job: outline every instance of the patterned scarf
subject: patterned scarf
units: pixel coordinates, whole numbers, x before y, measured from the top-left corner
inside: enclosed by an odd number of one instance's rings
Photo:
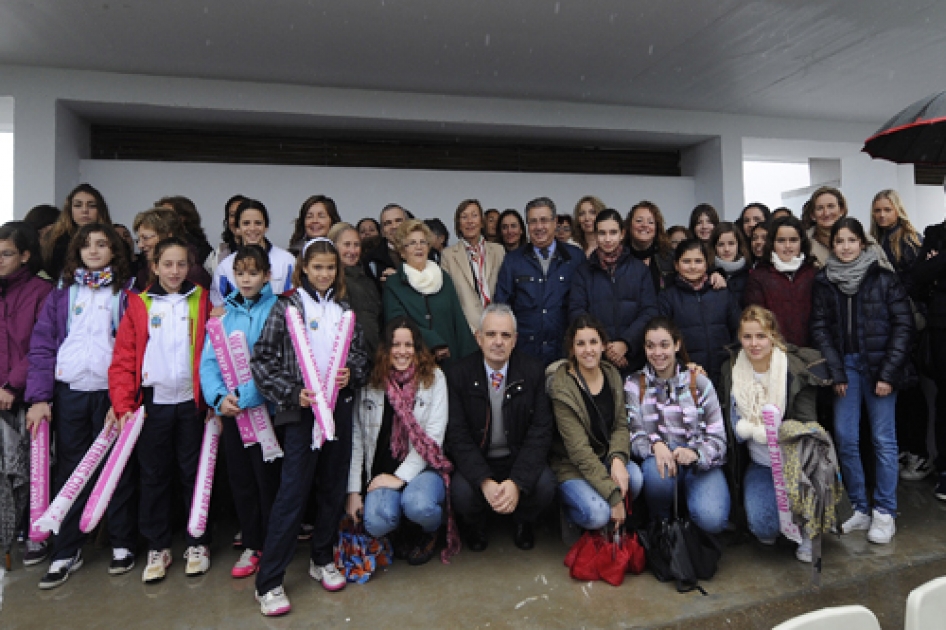
[[[615,273],[618,260],[621,255],[624,251],[624,247],[618,247],[615,251],[610,254],[605,253],[599,246],[595,251],[597,255],[601,267],[607,271],[612,278]]]
[[[443,453],[441,448],[419,425],[413,413],[417,384],[415,377],[415,369],[413,365],[409,369],[402,371],[391,369],[387,380],[386,395],[394,410],[391,438],[391,455],[399,461],[407,457],[409,445],[413,447],[426,463],[439,473],[444,481],[446,502],[448,516],[447,529],[447,547],[441,553],[442,563],[449,564],[449,558],[459,552],[460,541],[450,499],[450,474],[453,470],[453,466]]]
[[[77,285],[81,286],[85,286],[96,289],[110,285],[113,279],[112,267],[107,266],[98,271],[92,271],[81,268],[76,269],[74,278]]]
[[[489,288],[486,281],[486,271],[485,267],[486,257],[486,241],[481,237],[476,245],[472,245],[464,239],[460,239],[464,245],[474,278],[474,281],[481,304],[485,307],[489,305],[491,300],[489,293]]]

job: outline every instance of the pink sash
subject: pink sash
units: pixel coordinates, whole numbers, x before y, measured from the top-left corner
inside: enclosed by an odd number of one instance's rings
[[[191,508],[187,528],[191,536],[198,539],[205,533],[208,517],[216,461],[222,429],[221,420],[214,415],[206,422],[193,494]]]
[[[264,462],[270,462],[284,455],[274,431],[268,410],[265,404],[241,412],[238,417],[248,417],[250,424],[261,447]],[[242,331],[234,331],[228,338],[228,347],[235,370],[236,381],[242,384],[252,381],[252,375],[250,367],[250,355],[245,335]]]
[[[353,335],[355,319],[352,311],[344,311],[334,341],[328,369],[323,379],[319,373],[305,327],[302,315],[296,307],[290,305],[286,311],[287,327],[301,368],[305,388],[315,393],[313,409],[314,418],[312,450],[320,448],[326,440],[335,440],[334,416],[332,411],[338,394],[336,383],[338,372],[345,364]]]
[[[762,407],[762,416],[765,428],[778,510],[780,530],[788,539],[800,544],[802,540],[799,528],[793,521],[788,497],[785,485],[780,447],[778,443],[778,432],[775,424],[781,417],[781,413],[775,405],[767,404]]]
[[[236,390],[240,383],[237,377],[237,369],[232,358],[230,345],[221,318],[213,317],[208,320],[206,327],[226,388],[230,392]],[[248,415],[244,412],[236,416],[235,420],[244,446],[255,445],[258,441],[256,433]]]
[[[48,420],[42,420],[39,425],[30,443],[30,522],[29,539],[34,542],[41,542],[47,539],[50,531],[38,528],[38,522],[46,511],[49,505],[50,488],[49,453],[49,424]]]
[[[34,523],[34,527],[39,528],[44,531],[51,531],[58,534],[63,520],[80,494],[101,464],[119,434],[117,426],[111,424],[104,427],[63,487],[40,519]]]
[[[141,431],[145,414],[145,409],[142,405],[127,423],[121,432],[103,471],[94,487],[80,519],[80,530],[86,534],[97,526],[105,512],[106,508],[114,493],[121,475],[134,448]]]

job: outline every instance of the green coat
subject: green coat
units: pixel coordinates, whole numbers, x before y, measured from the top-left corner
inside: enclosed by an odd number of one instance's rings
[[[417,324],[427,347],[432,351],[442,347],[449,347],[450,357],[441,367],[449,366],[455,361],[476,351],[478,347],[468,324],[449,274],[443,271],[443,285],[438,293],[425,296],[410,286],[402,265],[397,272],[391,275],[384,281],[383,296],[384,318],[386,323],[399,316],[405,316]]]
[[[614,424],[609,442],[605,444],[594,439],[591,428],[591,419],[577,378],[570,362],[563,362],[553,375],[550,387],[550,394],[557,429],[549,455],[550,465],[559,483],[574,479],[584,479],[612,506],[619,504],[622,498],[619,486],[611,479],[609,466],[615,457],[626,465],[630,455],[630,436],[625,404],[623,384],[619,371],[609,363],[602,362],[601,367],[614,395]],[[607,466],[601,461],[609,462]]]

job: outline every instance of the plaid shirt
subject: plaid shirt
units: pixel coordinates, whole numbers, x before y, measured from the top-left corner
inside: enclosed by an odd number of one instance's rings
[[[251,370],[258,389],[265,397],[276,405],[278,412],[299,409],[299,393],[303,387],[302,373],[286,323],[286,309],[291,305],[303,312],[304,307],[300,296],[293,292],[280,297],[272,309],[253,351]],[[349,387],[354,390],[364,385],[368,381],[369,361],[361,325],[356,321],[346,365],[351,371]],[[343,300],[338,302],[344,310],[350,310],[349,305]]]
[[[726,458],[726,434],[723,416],[715,390],[710,380],[702,375],[697,376],[696,384],[699,400],[694,402],[690,389],[690,372],[678,366],[676,375],[666,380],[658,379],[648,364],[643,371],[645,378],[645,391],[642,397],[640,391],[640,372],[636,372],[625,380],[625,395],[631,433],[631,447],[633,454],[641,460],[651,456],[653,443],[663,441],[670,447],[683,446],[695,450],[699,456],[696,466],[700,471],[722,466]]]

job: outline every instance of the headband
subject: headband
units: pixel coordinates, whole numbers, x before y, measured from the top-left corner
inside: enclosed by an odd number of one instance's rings
[[[304,258],[306,252],[309,247],[313,244],[319,242],[324,242],[329,243],[332,249],[336,249],[334,242],[329,239],[325,237],[316,237],[306,242],[302,250],[301,255]]]

